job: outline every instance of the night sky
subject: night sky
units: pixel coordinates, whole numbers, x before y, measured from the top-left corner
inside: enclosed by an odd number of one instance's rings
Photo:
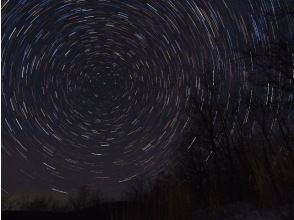
[[[190,95],[196,90],[201,90],[201,79],[206,77],[207,71],[213,74],[206,78],[213,83],[218,79],[222,81],[219,99],[225,100],[229,107],[232,95],[237,94],[246,77],[245,64],[231,58],[234,48],[247,47],[266,43],[269,29],[274,33],[276,27],[268,28],[264,21],[265,13],[274,12],[289,1],[277,0],[202,0],[156,0],[152,1],[136,0],[66,0],[62,1],[10,0],[2,2],[2,130],[2,191],[9,193],[22,192],[53,191],[64,193],[69,193],[80,186],[87,185],[103,191],[118,191],[138,179],[151,179],[178,162],[174,159],[183,134],[190,122],[186,109]]]

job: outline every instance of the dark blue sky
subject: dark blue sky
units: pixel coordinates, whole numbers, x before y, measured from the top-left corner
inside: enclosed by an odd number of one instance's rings
[[[214,74],[208,79],[213,83],[217,78],[222,80],[220,98],[225,100],[232,94],[236,94],[244,79],[243,63],[231,60],[233,49],[266,43],[267,28],[264,22],[264,14],[278,10],[289,1],[276,0],[252,1],[248,0],[236,1],[200,1],[195,0],[125,1],[102,0],[92,1],[2,1],[2,183],[2,188],[9,193],[19,192],[52,191],[58,190],[68,193],[84,184],[105,191],[118,191],[139,178],[152,179],[162,170],[166,170],[173,164],[177,147],[189,122],[185,109],[191,93],[202,88],[202,80],[208,71]]]

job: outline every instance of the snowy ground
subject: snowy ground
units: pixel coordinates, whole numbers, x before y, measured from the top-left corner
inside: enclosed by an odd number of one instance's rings
[[[215,214],[211,214],[211,217],[208,217],[209,213],[199,212],[195,212],[195,220],[294,220],[294,204],[288,205],[281,208],[273,208],[259,209],[247,203],[237,203],[235,204],[226,206],[226,207]]]

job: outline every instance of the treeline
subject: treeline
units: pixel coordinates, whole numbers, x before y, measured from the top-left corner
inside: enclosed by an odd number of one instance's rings
[[[179,168],[180,179],[185,180],[192,186],[194,202],[216,207],[228,202],[244,200],[250,200],[262,205],[268,205],[276,203],[287,202],[293,198],[294,186],[294,69],[294,36],[291,29],[294,24],[294,5],[290,3],[274,14],[265,12],[264,41],[258,41],[252,45],[245,44],[245,48],[238,48],[233,51],[230,60],[237,64],[238,71],[232,77],[238,78],[239,83],[233,80],[228,83],[229,77],[225,78],[224,68],[208,70],[196,77],[197,86],[191,97],[188,108],[188,113],[191,117],[190,127],[185,135],[184,142],[180,150],[182,164]]]

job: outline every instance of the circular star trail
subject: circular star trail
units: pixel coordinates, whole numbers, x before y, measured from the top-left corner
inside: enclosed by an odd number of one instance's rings
[[[14,161],[11,170],[15,175],[32,183],[43,183],[47,188],[63,190],[85,184],[120,184],[136,178],[142,174],[152,176],[167,166],[174,151],[176,143],[190,120],[185,113],[185,107],[193,90],[199,90],[201,80],[210,69],[213,74],[209,79],[213,84],[218,77],[223,81],[219,98],[226,100],[242,83],[243,71],[240,63],[229,59],[231,50],[241,44],[251,45],[264,41],[261,15],[263,11],[275,10],[281,1],[239,1],[194,1],[190,0],[130,1],[103,0],[89,1],[79,0],[49,1],[22,1],[3,1],[2,8],[2,125],[4,161]]]

